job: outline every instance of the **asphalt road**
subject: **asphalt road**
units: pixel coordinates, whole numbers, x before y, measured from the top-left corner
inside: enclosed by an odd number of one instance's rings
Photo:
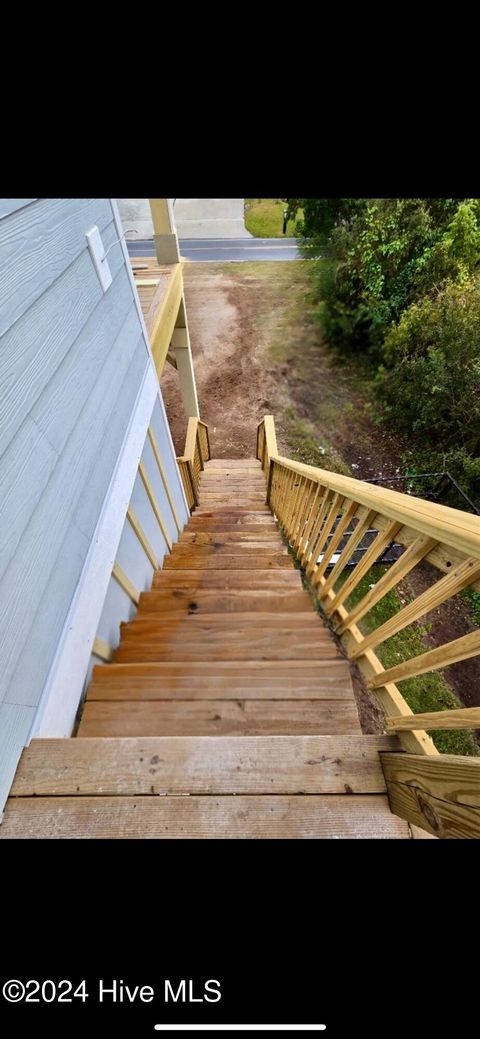
[[[181,257],[197,262],[279,261],[293,260],[301,258],[297,245],[297,240],[293,238],[269,239],[247,238],[243,239],[179,239]],[[128,240],[127,245],[130,256],[154,256],[153,240],[140,241]]]

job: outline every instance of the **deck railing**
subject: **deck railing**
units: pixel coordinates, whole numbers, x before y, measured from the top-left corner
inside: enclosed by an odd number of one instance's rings
[[[201,472],[204,467],[204,462],[210,459],[210,450],[208,426],[196,417],[190,417],[188,422],[184,454],[177,459],[188,504],[191,513],[199,503],[199,481]]]
[[[389,638],[413,624],[468,587],[480,591],[480,517],[278,456],[273,417],[266,415],[257,429],[257,453],[267,480],[267,501],[276,517],[319,602],[350,659],[359,664],[368,688],[374,691],[384,710],[386,732],[397,735],[407,755],[384,755],[384,768],[392,811],[440,836],[480,836],[480,758],[439,754],[427,730],[480,729],[480,707],[414,714],[397,685],[407,679],[480,654],[480,629],[385,669],[375,650]],[[357,624],[422,561],[432,564],[437,573],[433,584],[366,635]],[[348,604],[350,596],[393,540],[404,548],[400,557],[353,606]],[[369,530],[370,544],[353,569],[344,573]],[[428,756],[421,768],[416,768],[414,755]]]

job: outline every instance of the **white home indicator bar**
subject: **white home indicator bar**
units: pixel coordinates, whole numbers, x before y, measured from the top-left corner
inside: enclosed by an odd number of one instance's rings
[[[313,1032],[326,1030],[326,1024],[155,1024],[155,1030],[162,1031],[231,1031],[247,1032],[250,1031],[283,1031],[291,1032],[300,1031],[306,1031]]]

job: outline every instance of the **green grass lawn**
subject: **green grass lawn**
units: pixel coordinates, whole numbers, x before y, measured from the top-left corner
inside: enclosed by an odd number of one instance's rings
[[[245,199],[245,227],[253,236],[263,238],[276,237],[282,237],[283,219],[283,212],[287,205],[280,199]],[[287,225],[286,237],[295,237],[295,222],[291,219]],[[303,214],[299,213],[299,218]]]

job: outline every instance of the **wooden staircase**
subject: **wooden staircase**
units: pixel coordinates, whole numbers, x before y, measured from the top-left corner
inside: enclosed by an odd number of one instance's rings
[[[389,810],[379,751],[398,749],[396,737],[362,736],[347,660],[316,610],[265,500],[265,481],[260,462],[252,459],[206,461],[200,482],[200,506],[154,579],[151,591],[141,595],[138,612],[131,622],[122,626],[120,644],[112,664],[94,668],[76,738],[61,740],[34,740],[22,757],[0,829],[0,837],[289,838],[409,838],[409,826]]]

